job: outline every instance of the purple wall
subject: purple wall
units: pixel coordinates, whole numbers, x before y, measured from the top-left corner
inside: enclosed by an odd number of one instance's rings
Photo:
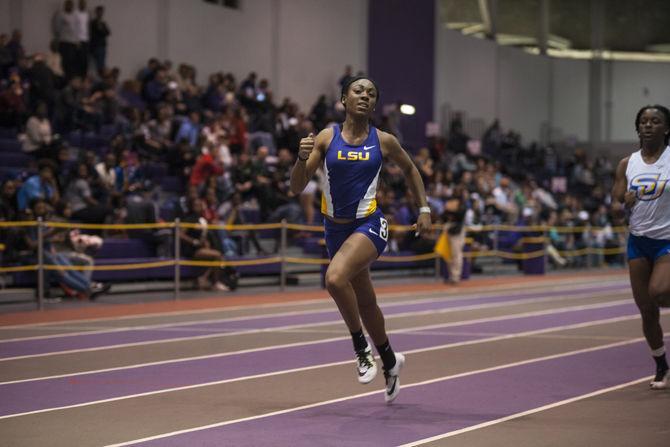
[[[403,144],[406,149],[416,149],[426,143],[425,132],[425,123],[433,120],[434,76],[434,48],[435,0],[369,0],[368,52],[368,66],[369,74],[379,86],[381,93],[381,103],[377,110],[383,110],[383,105],[400,100],[416,107],[416,114],[412,116],[402,115],[400,128],[404,139]]]

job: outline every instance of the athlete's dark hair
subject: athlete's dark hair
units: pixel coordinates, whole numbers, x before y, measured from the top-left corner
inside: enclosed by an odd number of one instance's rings
[[[377,104],[379,102],[380,92],[379,88],[373,79],[366,76],[354,76],[356,77],[349,78],[347,82],[342,86],[341,94],[340,98],[344,97],[347,93],[351,84],[359,80],[364,79],[368,80],[372,83],[375,88],[377,95],[376,100]]]
[[[641,117],[644,111],[648,109],[656,109],[663,114],[665,120],[666,126],[670,131],[670,110],[664,106],[656,104],[657,105],[648,105],[641,108],[638,112],[636,116],[635,123],[635,128],[636,132],[639,132],[639,126]],[[664,141],[665,145],[668,145],[670,140],[670,132],[665,134]]]

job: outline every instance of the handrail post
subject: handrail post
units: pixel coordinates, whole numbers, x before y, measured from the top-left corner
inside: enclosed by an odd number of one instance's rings
[[[500,267],[502,260],[499,256],[499,229],[498,225],[495,225],[494,234],[493,246],[493,250],[495,255],[494,264],[494,269],[493,273],[496,277],[499,273]]]
[[[174,224],[174,256],[175,260],[174,267],[174,300],[180,300],[180,287],[181,289],[180,278],[180,219],[176,217]]]
[[[543,264],[544,262],[543,268],[544,274],[548,274],[548,266],[549,262],[548,257],[548,233],[547,226],[543,225],[542,233],[543,235],[543,240],[542,244],[543,248]]]
[[[280,290],[284,291],[286,287],[286,262],[287,236],[287,223],[286,219],[282,219],[281,221],[280,258],[281,256],[280,271]]]
[[[45,287],[44,280],[44,225],[43,218],[39,216],[37,224],[37,237],[38,241],[37,253],[38,257],[37,288],[37,306],[39,310],[43,310],[44,304],[44,291]]]

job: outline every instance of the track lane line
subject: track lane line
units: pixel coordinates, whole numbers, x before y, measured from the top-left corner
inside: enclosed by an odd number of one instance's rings
[[[369,392],[357,394],[272,412],[248,417],[230,420],[161,434],[108,445],[105,447],[123,447],[141,443],[204,430],[250,421],[267,418],[303,410],[315,408],[332,404],[383,393],[383,389]],[[435,383],[509,368],[587,353],[643,342],[644,338],[640,337],[635,339],[560,353],[547,356],[537,357],[525,360],[467,372],[435,378],[428,380],[403,385],[403,389],[412,388]],[[638,380],[642,381],[647,379],[646,377]]]
[[[298,372],[349,364],[353,360],[348,360],[308,366],[226,379],[222,380],[145,392],[105,399],[43,409],[0,416],[0,420],[41,413],[96,405],[111,402],[161,394],[223,384],[282,375]],[[559,326],[492,337],[481,339],[476,339],[403,351],[407,354],[411,354],[486,343],[509,339],[520,338],[534,335],[612,323],[634,319],[639,315],[628,315],[625,316]],[[617,346],[642,340],[642,337],[608,344],[602,346]]]
[[[240,330],[210,334],[149,340],[142,341],[64,350],[12,356],[0,358],[0,362],[57,355],[97,351],[138,346],[145,346],[154,344],[207,339],[276,331],[282,330],[324,326],[342,323],[341,317],[335,320],[316,323],[305,323],[268,328]],[[530,298],[526,299],[505,301],[497,303],[484,303],[466,306],[445,307],[441,309],[435,309],[395,313],[389,313],[385,315],[385,320],[415,316],[440,314],[489,308],[494,308],[524,304],[539,303],[556,301],[561,302],[585,298],[590,298],[613,295],[614,291],[606,291],[598,293],[582,293],[565,297]],[[146,330],[152,330],[136,328],[127,332]],[[91,333],[86,333],[79,336],[84,337]],[[108,333],[117,333],[123,331],[113,331]]]

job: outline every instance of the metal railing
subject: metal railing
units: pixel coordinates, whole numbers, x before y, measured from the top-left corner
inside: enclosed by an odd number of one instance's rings
[[[207,229],[234,231],[251,230],[280,230],[280,244],[277,256],[247,259],[212,261],[189,259],[182,259],[179,234],[182,229],[204,228],[200,223],[188,223],[179,221],[148,224],[88,224],[44,221],[40,220],[34,221],[0,222],[0,229],[10,227],[37,227],[37,264],[31,265],[9,266],[0,265],[0,274],[30,271],[37,271],[37,307],[42,310],[44,303],[45,281],[45,271],[66,270],[87,270],[100,271],[160,268],[174,266],[174,299],[179,301],[182,279],[181,266],[211,267],[268,265],[280,263],[279,283],[281,290],[285,290],[287,283],[287,264],[317,265],[326,266],[329,262],[328,257],[288,256],[288,231],[310,232],[322,235],[324,226],[295,224],[286,222],[246,225],[206,225]],[[109,230],[173,229],[174,258],[141,263],[87,266],[44,264],[45,228],[57,228]],[[506,260],[526,261],[542,258],[544,272],[548,265],[549,226],[539,226],[485,225],[481,226],[466,227],[466,246],[478,249],[465,251],[462,256],[469,260],[488,257],[496,258],[493,273],[497,275],[500,265]],[[414,255],[403,255],[385,254],[379,257],[377,262],[389,264],[427,261],[434,259],[435,277],[439,280],[442,258],[436,252]],[[578,249],[556,250],[559,255],[569,257],[596,255],[600,256],[626,254],[623,245],[609,248],[591,246]],[[530,233],[535,235],[519,237],[512,250],[503,250],[500,245],[501,232]],[[602,231],[601,227],[552,227],[557,233],[573,233]],[[487,233],[492,244],[491,248],[475,244],[475,236]],[[390,225],[391,233],[414,231],[412,226]],[[614,227],[607,229],[613,233],[627,233],[626,227]],[[444,231],[444,225],[433,225],[433,231]]]

